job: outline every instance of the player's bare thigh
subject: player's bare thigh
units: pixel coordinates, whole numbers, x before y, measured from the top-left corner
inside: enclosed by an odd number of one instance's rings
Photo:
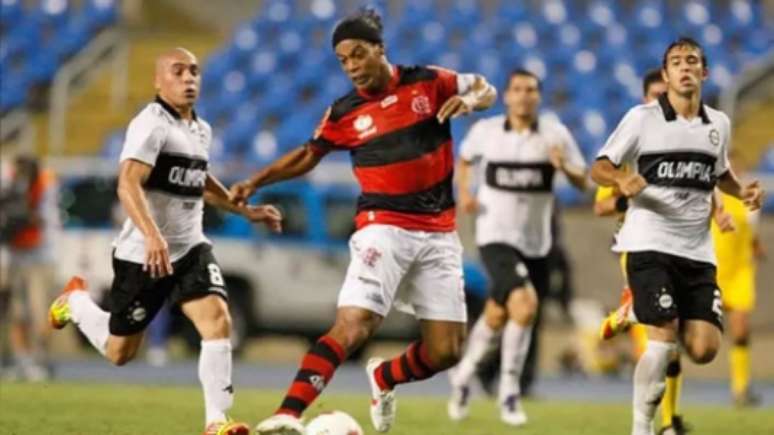
[[[715,325],[710,322],[702,320],[691,319],[683,321],[681,325],[677,319],[658,326],[648,325],[647,331],[649,340],[668,342],[676,342],[679,338],[682,343],[685,352],[696,364],[705,364],[711,362],[716,355],[720,345],[721,339],[721,332]]]

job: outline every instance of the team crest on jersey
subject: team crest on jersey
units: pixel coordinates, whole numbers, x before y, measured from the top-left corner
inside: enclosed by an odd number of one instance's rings
[[[716,128],[712,128],[709,133],[709,139],[710,141],[713,146],[718,146],[720,143],[720,136],[719,132]]]
[[[357,117],[354,122],[354,128],[359,132],[358,137],[360,139],[376,133],[376,128],[373,124],[373,118],[369,115],[365,114]]]
[[[421,115],[428,115],[432,113],[432,110],[429,99],[426,95],[418,95],[413,98],[411,104],[411,108],[414,113]]]

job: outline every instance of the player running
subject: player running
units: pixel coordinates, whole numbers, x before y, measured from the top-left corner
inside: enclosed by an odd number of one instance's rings
[[[742,186],[726,160],[730,137],[730,121],[726,115],[703,104],[701,98],[702,83],[708,75],[706,55],[700,45],[690,38],[681,38],[668,46],[662,59],[662,70],[668,91],[655,102],[637,106],[628,112],[600,152],[592,170],[592,177],[600,185],[616,187],[630,200],[626,218],[617,238],[614,251],[628,253],[626,264],[627,276],[633,295],[633,308],[638,321],[647,325],[648,341],[646,349],[637,364],[634,375],[633,435],[653,435],[653,416],[664,392],[667,365],[680,340],[687,355],[696,363],[705,364],[713,360],[719,348],[722,324],[722,300],[716,281],[715,259],[708,223],[712,205],[712,193],[716,184],[723,192],[740,199],[751,209],[760,208],[763,193],[757,182]],[[633,171],[629,174],[619,168],[627,163]]]
[[[156,100],[145,107],[129,124],[121,156],[118,180],[118,196],[129,217],[114,242],[113,267],[115,275],[110,294],[110,312],[103,311],[89,296],[85,280],[74,276],[50,308],[50,322],[58,330],[72,322],[105,358],[120,367],[135,358],[146,328],[167,299],[179,305],[183,313],[192,321],[202,338],[198,372],[203,389],[206,418],[205,435],[244,435],[250,433],[247,425],[229,420],[227,413],[233,402],[231,342],[231,321],[227,305],[227,290],[209,241],[203,234],[203,203],[245,216],[252,221],[265,223],[275,231],[280,231],[281,215],[271,206],[237,206],[230,201],[229,192],[208,170],[208,156],[212,138],[210,125],[197,116],[193,108],[199,94],[200,72],[196,57],[186,49],[176,48],[157,58],[155,76]]]
[[[734,402],[739,407],[758,405],[760,398],[750,389],[750,370],[749,347],[750,335],[749,316],[755,305],[755,287],[756,261],[761,260],[765,257],[765,252],[757,233],[759,212],[749,212],[742,202],[731,196],[724,194],[722,200],[722,209],[730,215],[735,228],[734,232],[724,232],[716,222],[712,223],[712,232],[718,264],[717,277],[722,292],[724,308],[728,314],[728,323],[733,343],[729,355],[731,391]],[[745,165],[732,150],[730,154],[730,165],[740,177],[744,177],[746,172]]]
[[[303,434],[300,416],[329,383],[337,367],[375,332],[395,302],[406,301],[420,321],[421,339],[411,344],[403,355],[391,360],[371,359],[366,368],[372,391],[371,418],[376,431],[387,432],[393,424],[396,408],[394,386],[425,379],[458,363],[466,327],[462,266],[462,248],[455,230],[455,206],[452,194],[453,161],[450,118],[492,106],[497,91],[481,76],[428,67],[391,65],[386,57],[380,16],[366,9],[339,22],[332,33],[332,45],[343,69],[356,88],[332,104],[311,140],[258,172],[249,180],[231,187],[235,198],[244,200],[260,187],[302,175],[314,168],[329,151],[349,151],[362,193],[357,202],[356,231],[350,239],[351,262],[340,293],[334,326],[308,351],[295,378],[276,413],[256,427],[258,434]],[[399,286],[407,290],[398,294]]]
[[[463,359],[450,373],[452,392],[448,405],[449,417],[454,420],[465,419],[469,410],[470,381],[493,340],[502,333],[499,400],[502,421],[509,425],[518,426],[525,424],[528,419],[521,405],[520,377],[530,346],[533,326],[538,310],[539,299],[547,295],[549,283],[548,254],[551,247],[551,219],[554,207],[553,187],[555,175],[561,173],[579,190],[585,189],[587,181],[586,165],[577,144],[567,128],[556,119],[538,114],[541,97],[541,84],[539,78],[528,70],[516,69],[510,75],[504,98],[507,113],[484,119],[474,124],[463,142],[458,167],[458,190],[463,211],[476,215],[476,242],[492,283],[491,292],[481,316],[472,329]],[[483,181],[476,195],[471,192],[473,168],[480,165]]]

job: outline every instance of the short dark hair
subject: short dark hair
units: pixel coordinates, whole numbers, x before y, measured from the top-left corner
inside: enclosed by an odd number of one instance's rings
[[[662,73],[660,69],[652,69],[647,71],[643,79],[642,86],[643,92],[643,96],[647,95],[649,89],[652,84],[661,82],[665,81],[663,79]]]
[[[383,44],[383,27],[380,14],[374,9],[370,8],[362,8],[357,12],[346,17],[337,23],[333,31],[331,38],[332,47],[335,48],[338,43],[345,39],[360,39],[377,44]]]
[[[667,63],[667,57],[671,50],[677,47],[689,47],[697,49],[700,51],[701,55],[702,66],[707,69],[708,63],[707,58],[704,49],[699,42],[692,38],[684,36],[682,36],[670,43],[670,44],[664,52],[662,60],[662,68],[666,69]]]
[[[529,70],[525,68],[516,68],[511,71],[508,76],[506,86],[506,90],[510,85],[510,83],[513,77],[520,76],[530,77],[535,79],[537,83],[538,90],[542,92],[542,82],[538,75]]]

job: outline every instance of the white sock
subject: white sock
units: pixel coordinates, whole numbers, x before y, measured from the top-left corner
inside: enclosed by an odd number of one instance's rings
[[[494,338],[497,334],[494,330],[487,325],[483,315],[478,318],[471,331],[467,340],[467,347],[462,359],[454,369],[449,372],[450,380],[452,386],[460,388],[468,385],[479,363],[489,349]]]
[[[502,340],[501,365],[501,374],[499,395],[501,399],[520,394],[520,379],[524,364],[528,353],[532,332],[532,325],[522,326],[509,319],[505,327]]]
[[[677,347],[675,343],[648,340],[646,349],[640,358],[635,369],[633,379],[634,386],[633,399],[633,418],[632,435],[653,435],[653,420],[656,410],[664,393],[665,387],[666,368],[672,354],[676,351]]]
[[[232,352],[230,340],[226,339],[205,340],[201,342],[201,348],[198,369],[199,378],[203,388],[206,417],[206,424],[226,420],[226,413],[231,407],[233,403],[232,368]]]
[[[72,321],[87,338],[92,345],[96,349],[105,356],[107,343],[109,335],[109,324],[110,314],[99,307],[90,297],[86,291],[73,291],[68,298]]]

